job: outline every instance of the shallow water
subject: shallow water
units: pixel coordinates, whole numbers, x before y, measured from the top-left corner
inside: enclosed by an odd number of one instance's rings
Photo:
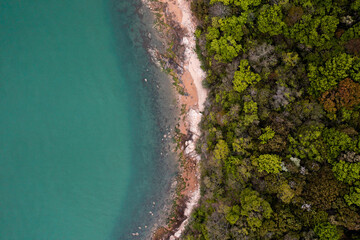
[[[162,107],[170,98],[157,89],[168,89],[164,78],[151,63],[144,48],[140,28],[144,27],[137,14],[138,1],[82,0],[73,1],[67,0],[0,0],[0,240],[59,240],[143,239],[154,221],[148,211],[158,214],[164,203],[164,196],[169,193],[170,180],[174,175],[173,155],[165,155],[163,135],[167,133],[172,120],[165,117],[167,113]],[[140,232],[140,237],[131,237],[131,232]],[[146,76],[148,83],[142,81]]]

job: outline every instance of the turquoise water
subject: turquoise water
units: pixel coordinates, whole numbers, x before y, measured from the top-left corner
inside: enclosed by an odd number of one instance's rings
[[[158,211],[152,205],[153,201],[161,203],[162,195],[167,193],[172,172],[164,161],[170,160],[161,157],[161,138],[164,133],[159,106],[160,96],[154,85],[144,83],[143,78],[155,81],[156,75],[139,38],[139,27],[141,23],[136,13],[139,1],[81,0],[0,0],[0,240],[78,240],[133,239],[129,233],[138,231],[141,235],[135,239],[146,239],[145,232],[138,230],[138,225],[151,224],[152,218],[147,211]]]

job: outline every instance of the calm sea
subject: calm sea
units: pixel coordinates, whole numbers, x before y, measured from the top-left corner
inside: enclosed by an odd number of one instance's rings
[[[175,174],[173,157],[166,152],[168,148],[163,139],[170,129],[172,121],[170,87],[166,85],[166,77],[157,72],[146,53],[142,36],[146,27],[137,14],[139,6],[139,0],[0,0],[0,240],[69,240],[148,239],[146,235],[163,207],[170,187],[170,180]],[[131,237],[133,232],[139,232],[139,237]]]

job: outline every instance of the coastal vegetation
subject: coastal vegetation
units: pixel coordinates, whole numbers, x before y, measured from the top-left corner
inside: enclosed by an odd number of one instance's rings
[[[183,236],[185,240],[240,239],[283,239],[287,240],[312,239],[328,240],[349,239],[360,239],[360,16],[360,0],[193,0],[192,9],[200,24],[195,33],[197,44],[196,50],[207,74],[203,84],[210,90],[201,125],[203,133],[196,150],[203,156],[201,164],[201,199]]]

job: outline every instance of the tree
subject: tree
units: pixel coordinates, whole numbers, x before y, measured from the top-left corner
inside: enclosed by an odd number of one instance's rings
[[[239,52],[244,49],[240,43],[243,35],[242,27],[246,23],[247,19],[247,13],[244,13],[239,16],[234,16],[226,18],[212,18],[212,24],[207,29],[206,39],[207,41],[207,47],[210,53],[214,55],[215,60],[223,62],[231,62],[234,58],[238,56]]]
[[[355,39],[360,37],[360,23],[358,23],[354,25],[346,31],[344,32],[346,33],[342,34],[340,39],[342,42],[346,42],[352,39]]]
[[[255,165],[260,172],[266,171],[268,173],[279,173],[281,169],[281,159],[278,155],[272,154],[263,154],[265,155],[261,155],[253,161],[253,165]]]
[[[210,4],[213,4],[219,2],[223,3],[224,5],[228,5],[232,4],[236,6],[240,6],[244,11],[246,11],[252,6],[258,6],[261,2],[261,0],[210,0]]]
[[[339,209],[338,210],[338,214],[335,215],[330,217],[330,222],[335,225],[342,226],[344,226],[346,229],[351,230],[357,231],[360,230],[360,215],[356,213],[357,212],[352,210],[348,207],[343,207]]]
[[[258,139],[261,141],[261,144],[265,144],[275,136],[275,132],[272,130],[270,126],[266,126],[268,127],[262,129],[263,133]]]
[[[340,181],[342,181],[346,183],[351,184],[355,182],[360,179],[360,163],[350,163],[340,160],[340,161],[334,164],[332,169],[334,173],[336,178]]]
[[[289,204],[295,195],[295,194],[294,190],[292,190],[288,183],[284,182],[279,186],[278,192],[278,196],[284,203]]]
[[[234,152],[240,155],[247,155],[249,154],[248,150],[250,150],[253,146],[251,142],[251,138],[238,138],[237,140],[236,138],[232,144],[232,148]]]
[[[234,89],[235,90],[240,93],[247,89],[248,86],[251,85],[255,84],[261,80],[261,79],[260,75],[255,73],[251,71],[248,60],[240,60],[239,70],[235,72],[233,81]]]
[[[337,240],[341,237],[336,227],[336,226],[333,225],[329,223],[323,223],[317,225],[314,230],[316,234],[320,237],[320,240]]]
[[[307,159],[314,160],[318,162],[323,162],[327,155],[326,145],[323,141],[322,137],[321,137],[324,126],[322,124],[316,123],[309,123],[301,126],[297,132],[294,137],[290,136],[288,138],[290,145],[288,150],[292,156],[302,159]]]
[[[227,143],[223,140],[219,140],[215,147],[214,152],[214,158],[219,161],[224,161],[227,157],[230,152]]]
[[[241,122],[244,126],[248,126],[255,121],[259,120],[258,119],[258,114],[257,116],[258,111],[258,107],[256,102],[252,101],[249,101],[244,103],[244,107],[243,112],[244,110],[245,115],[242,121]]]
[[[309,64],[308,71],[308,77],[310,81],[311,89],[311,93],[317,96],[326,91],[331,89],[337,85],[340,80],[345,79],[348,75],[354,61],[354,58],[347,54],[344,53],[327,61],[326,61],[324,66],[316,66],[312,64]]]
[[[333,173],[329,167],[323,167],[318,171],[311,174],[307,179],[308,181],[302,194],[305,200],[310,204],[318,209],[327,210],[332,209],[333,205],[344,192],[345,184],[340,182],[335,178]]]
[[[330,91],[324,92],[320,100],[324,107],[327,112],[334,113],[338,110],[340,110],[343,108],[350,110],[355,106],[360,105],[360,84],[356,83],[349,78],[340,81],[340,82],[337,88]]]
[[[349,74],[351,78],[352,79],[357,82],[360,83],[360,60],[358,59],[359,60],[355,61],[353,65],[351,71],[350,69],[350,74]],[[360,31],[360,28],[359,29]]]
[[[264,218],[269,219],[271,216],[272,212],[273,212],[269,203],[260,197],[259,198],[259,193],[249,188],[247,188],[242,191],[240,195],[241,207],[241,215],[245,216],[247,217],[247,221],[251,228],[254,229],[260,227],[262,223],[262,219]],[[255,213],[260,213],[258,214],[253,214]],[[259,216],[257,217],[252,217],[254,216]]]
[[[284,21],[289,26],[293,26],[296,22],[300,20],[304,13],[302,7],[294,6],[292,6],[289,11],[287,16]]]
[[[360,206],[360,187],[356,186],[357,187],[352,187],[350,191],[350,194],[344,196],[345,201],[346,201],[349,206],[353,204],[358,206],[359,208]]]
[[[341,152],[351,148],[355,147],[355,143],[354,142],[348,135],[342,132],[340,132],[333,128],[329,129],[324,129],[322,133],[322,136],[327,146],[330,159],[329,160],[337,158]]]
[[[232,207],[226,207],[225,210],[225,217],[228,222],[233,225],[234,224],[236,223],[240,216],[240,207],[237,205],[236,205]]]
[[[210,44],[210,52],[215,53],[215,54],[214,58],[219,61],[228,62],[232,62],[233,58],[237,57],[239,53],[242,48],[242,46],[236,43],[236,41],[230,36],[226,37],[222,37],[219,39],[214,39]]]
[[[360,8],[360,0],[356,0],[352,3],[351,8],[354,10],[359,10]]]
[[[312,15],[303,15],[300,21],[287,30],[285,34],[289,37],[292,38],[301,43],[310,46],[330,48],[331,46],[331,41],[334,37],[335,32],[339,23],[338,18],[331,16],[320,16],[312,18]]]
[[[282,21],[283,17],[281,6],[277,5],[273,5],[271,6],[267,6],[260,14],[258,18],[258,30],[263,33],[270,34],[270,36],[277,35],[281,34],[286,24]]]

